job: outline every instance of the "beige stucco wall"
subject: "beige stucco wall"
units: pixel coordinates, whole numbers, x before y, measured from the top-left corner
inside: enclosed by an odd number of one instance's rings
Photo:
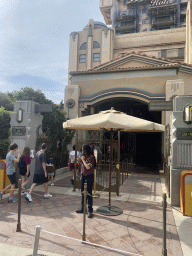
[[[178,28],[174,29],[171,29],[154,31],[137,33],[125,35],[118,35],[114,36],[114,50],[130,48],[143,47],[148,47],[154,45],[156,48],[156,45],[175,44],[182,42],[185,42],[185,35],[186,29],[184,28]]]
[[[158,93],[165,93],[165,86],[166,80],[171,79],[177,79],[177,74],[176,76],[172,75],[174,76],[146,77],[133,78],[127,79],[128,78],[120,79],[111,79],[101,80],[97,81],[97,80],[82,81],[78,81],[78,83],[80,87],[80,96],[89,96],[96,93],[100,91],[106,90],[114,88],[126,88],[124,87],[130,88],[134,88],[137,90],[142,90],[153,94]],[[75,84],[77,83],[77,82],[71,82]]]

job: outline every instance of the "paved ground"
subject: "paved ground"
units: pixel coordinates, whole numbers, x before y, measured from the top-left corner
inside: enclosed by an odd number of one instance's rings
[[[131,175],[120,189],[120,197],[117,197],[113,192],[112,197],[112,205],[119,207],[123,210],[123,215],[109,217],[98,214],[96,210],[99,206],[108,205],[108,192],[102,192],[100,198],[94,198],[94,217],[91,219],[86,219],[86,235],[87,241],[109,247],[113,247],[130,253],[125,255],[140,255],[147,256],[162,255],[162,239],[163,235],[162,226],[162,187],[158,175]],[[22,211],[21,224],[22,232],[16,232],[17,220],[17,204],[8,204],[6,197],[0,203],[0,255],[13,256],[18,255],[23,256],[32,255],[32,250],[34,242],[35,229],[36,225],[41,225],[41,229],[50,232],[82,240],[83,214],[75,214],[75,209],[80,208],[80,191],[73,192],[71,187],[50,187],[50,191],[53,195],[53,198],[47,200],[43,199],[43,186],[38,186],[34,191],[32,204],[28,202],[22,197]],[[41,231],[41,236],[38,254],[47,255],[112,255],[124,255],[96,247],[89,246],[73,240],[47,233]],[[181,256],[183,255],[176,225],[174,219],[172,210],[168,205],[167,210],[167,255]],[[64,179],[69,173],[57,176],[56,180]]]

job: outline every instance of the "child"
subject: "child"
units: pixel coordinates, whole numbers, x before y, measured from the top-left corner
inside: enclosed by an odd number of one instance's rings
[[[20,162],[23,162],[22,168],[21,166],[19,169],[22,180],[22,188],[26,188],[24,187],[29,183],[30,179],[30,165],[31,161],[30,156],[30,149],[29,147],[25,147],[23,151],[22,155],[18,164],[18,167]],[[21,193],[22,195],[26,194],[26,192],[22,191]]]

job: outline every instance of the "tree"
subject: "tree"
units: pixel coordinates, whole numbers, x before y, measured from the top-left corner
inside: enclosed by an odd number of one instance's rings
[[[8,140],[10,133],[10,120],[11,120],[10,116],[10,112],[6,110],[5,109],[4,107],[0,107],[0,158],[3,159],[5,158],[7,151],[9,143],[9,138]]]
[[[63,111],[63,102],[62,100],[59,106],[55,105],[50,99],[49,101],[41,90],[35,90],[29,87],[25,87],[18,91],[9,92],[5,93],[0,93],[0,107],[3,106],[4,113],[7,110],[13,110],[14,102],[21,100],[31,100],[37,103],[42,104],[53,104],[54,108],[52,113],[43,114],[43,118],[42,129],[46,135],[52,142],[50,148],[50,152],[51,156],[56,157],[58,163],[57,166],[61,165],[60,159],[65,159],[64,155],[67,155],[67,146],[71,141],[74,135],[74,132],[70,131],[63,130],[62,124],[65,122],[65,115]],[[8,135],[6,132],[7,130],[2,126],[0,126],[0,134],[3,134],[3,139],[8,139]],[[8,118],[6,122],[10,123],[10,115],[8,121]],[[10,124],[8,129],[10,129]]]
[[[8,93],[0,93],[0,107],[3,106],[6,110],[11,111],[13,111],[14,105],[14,101],[10,94]]]
[[[74,135],[74,132],[70,130],[64,130],[63,127],[63,122],[67,121],[66,120],[65,117],[65,113],[61,112],[60,107],[61,106],[55,106],[53,111],[54,112],[45,114],[43,119],[42,130],[46,135],[46,136],[52,140],[52,142],[47,153],[48,157],[52,157],[55,159],[56,163],[57,166],[62,167],[64,163],[65,165],[68,160],[68,158],[67,145],[70,144],[72,139]]]

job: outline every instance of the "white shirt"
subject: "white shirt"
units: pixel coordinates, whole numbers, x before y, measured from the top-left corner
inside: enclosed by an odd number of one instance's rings
[[[75,159],[75,150],[74,150],[70,152],[69,157],[71,159],[71,163],[74,163]],[[77,160],[78,162],[78,158],[80,157],[79,151],[77,151]]]

